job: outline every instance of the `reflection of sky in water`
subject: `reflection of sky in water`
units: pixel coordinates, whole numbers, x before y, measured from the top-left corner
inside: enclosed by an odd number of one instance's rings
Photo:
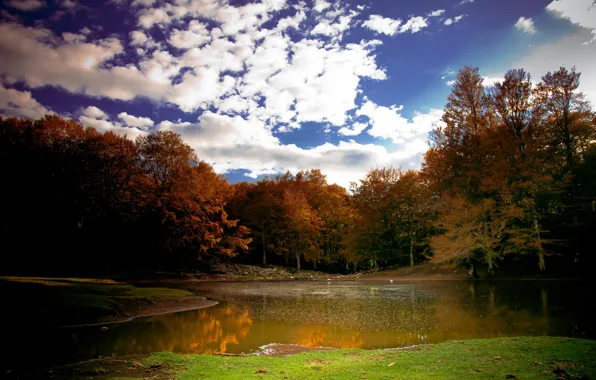
[[[206,309],[147,318],[110,326],[107,332],[95,327],[65,330],[49,342],[54,350],[58,341],[57,361],[71,361],[98,357],[166,351],[201,353],[227,352],[232,353],[251,352],[268,343],[292,343],[311,346],[379,348],[438,342],[445,340],[525,335],[558,335],[595,338],[595,332],[591,322],[596,303],[593,294],[587,300],[584,295],[585,284],[518,282],[514,283],[498,282],[492,283],[434,282],[399,284],[377,283],[340,283],[336,282],[282,282],[202,283],[175,285],[221,301],[219,305]]]

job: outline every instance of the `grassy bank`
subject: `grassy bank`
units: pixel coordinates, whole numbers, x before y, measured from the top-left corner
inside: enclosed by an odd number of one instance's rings
[[[18,318],[18,324],[31,319],[31,323],[58,326],[123,320],[131,317],[164,311],[185,304],[203,301],[191,293],[183,290],[163,288],[140,288],[129,284],[119,283],[110,280],[71,278],[12,277],[0,277],[0,289],[5,296],[2,302],[4,310],[10,311],[4,314],[4,318]]]
[[[596,377],[596,341],[550,337],[518,337],[448,342],[405,350],[365,350],[355,349],[307,352],[294,355],[277,357],[255,356],[235,357],[157,353],[142,359],[138,358],[127,360],[112,359],[102,362],[95,362],[52,371],[52,378],[72,378],[73,373],[79,378],[138,378],[149,377],[159,379],[249,379],[253,378],[274,379],[447,379],[474,378],[501,379],[589,379]]]

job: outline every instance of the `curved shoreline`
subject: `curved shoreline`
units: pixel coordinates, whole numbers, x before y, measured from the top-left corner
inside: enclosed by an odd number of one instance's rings
[[[72,325],[60,326],[65,329],[69,328],[88,327],[110,325],[128,322],[140,318],[157,316],[201,309],[211,307],[216,305],[220,302],[197,296],[190,300],[186,300],[175,302],[179,305],[164,305],[164,300],[159,300],[156,305],[145,306],[140,308],[130,316],[117,319],[107,318],[102,321]]]

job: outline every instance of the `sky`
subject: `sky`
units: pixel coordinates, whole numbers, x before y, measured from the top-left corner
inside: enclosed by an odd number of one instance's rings
[[[457,71],[465,65],[478,66],[487,86],[499,80],[509,68],[524,68],[537,81],[549,71],[575,66],[582,74],[580,90],[596,105],[596,0],[340,0],[336,1],[316,0],[0,0],[0,116],[38,118],[50,112],[102,131],[113,131],[132,139],[159,130],[175,130],[196,150],[197,155],[233,182],[256,179],[266,175],[317,168],[327,175],[328,182],[347,187],[374,168],[391,167],[405,169],[419,169],[427,148],[428,133],[440,123],[444,106]]]

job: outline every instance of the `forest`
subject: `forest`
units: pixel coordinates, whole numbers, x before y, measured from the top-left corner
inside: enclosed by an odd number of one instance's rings
[[[477,68],[464,67],[459,73],[445,105],[443,120],[429,135],[429,147],[420,170],[372,169],[348,189],[328,183],[322,171],[315,169],[261,178],[257,181],[230,184],[173,131],[157,131],[133,140],[108,132],[103,134],[69,119],[48,115],[39,120],[0,118],[0,162],[3,176],[0,236],[3,245],[0,266],[5,273],[88,273],[124,269],[208,270],[213,263],[231,261],[260,265],[277,264],[340,273],[414,265],[429,261],[466,268],[472,278],[480,265],[491,275],[505,269],[512,273],[547,273],[553,275],[588,275],[595,264],[596,216],[596,114],[579,90],[580,74],[571,68],[547,73],[537,83],[522,69],[507,71],[502,82],[486,87]]]

